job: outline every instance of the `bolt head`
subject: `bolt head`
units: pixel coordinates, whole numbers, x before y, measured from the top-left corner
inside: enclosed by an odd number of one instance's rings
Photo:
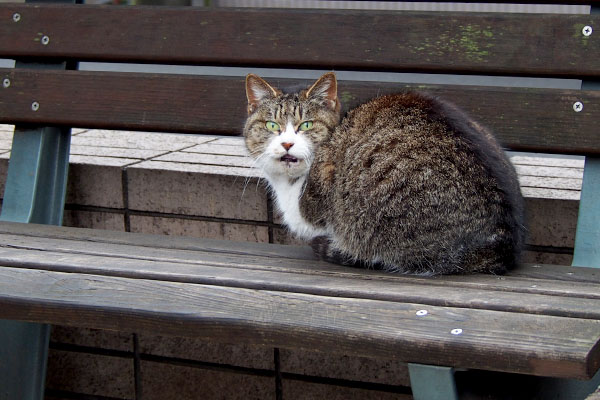
[[[463,330],[459,328],[455,328],[457,329],[452,329],[451,332],[452,335],[458,335],[462,334]]]
[[[591,36],[593,32],[593,28],[592,27],[588,25],[589,26],[584,26],[582,30],[582,34],[587,37]]]
[[[50,39],[48,36],[44,35],[41,39],[41,43],[44,45],[47,45],[49,43]]]
[[[583,111],[583,103],[579,101],[578,101],[573,104],[573,109],[575,112],[579,112]]]
[[[424,316],[428,314],[428,311],[426,310],[418,310],[416,313],[417,316]]]
[[[6,88],[10,87],[11,83],[10,79],[6,78],[3,81],[3,87]]]
[[[21,15],[18,13],[14,13],[12,17],[13,21],[15,22],[19,22],[21,19]]]
[[[40,107],[39,103],[37,102],[33,102],[31,105],[32,112],[33,111],[38,111]]]

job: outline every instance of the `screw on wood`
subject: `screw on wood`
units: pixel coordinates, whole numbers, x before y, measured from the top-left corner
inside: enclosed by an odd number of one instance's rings
[[[7,88],[10,87],[11,83],[10,79],[6,78],[3,81],[3,88]]]
[[[39,110],[40,105],[39,103],[34,101],[31,105],[32,112],[33,110],[34,112]]]
[[[576,112],[581,112],[583,109],[583,103],[579,101],[578,101],[573,104],[573,110]]]
[[[15,22],[19,22],[21,19],[21,15],[18,13],[14,13],[12,17],[13,21]]]
[[[428,311],[426,310],[418,310],[416,313],[417,316],[424,316],[428,314]]]
[[[593,32],[593,28],[590,26],[584,26],[582,30],[582,34],[587,37],[591,36],[591,35]]]
[[[50,38],[48,36],[44,35],[41,39],[41,43],[44,45],[48,45],[48,44],[50,40]]]
[[[457,329],[452,329],[450,333],[453,335],[458,335],[462,334],[463,330],[459,328],[455,328]]]

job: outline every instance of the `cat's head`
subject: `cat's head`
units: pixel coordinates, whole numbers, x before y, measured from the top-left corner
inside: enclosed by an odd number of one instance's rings
[[[249,74],[246,78],[246,90],[248,102],[248,118],[245,125],[244,134],[249,152],[256,159],[256,163],[270,176],[283,175],[293,179],[307,174],[314,159],[315,152],[320,143],[327,138],[340,120],[340,104],[337,94],[337,81],[334,73],[330,72],[325,74],[311,86],[297,93],[284,93],[254,74]]]

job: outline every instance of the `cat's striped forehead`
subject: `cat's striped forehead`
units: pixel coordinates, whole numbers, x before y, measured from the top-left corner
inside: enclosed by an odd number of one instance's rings
[[[276,120],[285,121],[296,120],[296,121],[314,117],[320,110],[322,106],[309,98],[308,100],[302,91],[297,93],[284,93],[272,99],[271,100],[268,108],[269,116]]]
[[[300,96],[296,93],[292,94],[285,94],[276,99],[274,106],[271,110],[273,113],[272,117],[275,119],[280,120],[286,121],[291,120],[298,120],[304,118],[304,113],[305,107],[300,99]]]

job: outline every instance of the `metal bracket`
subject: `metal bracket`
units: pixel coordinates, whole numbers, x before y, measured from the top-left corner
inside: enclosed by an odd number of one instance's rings
[[[458,396],[454,376],[454,368],[409,363],[408,365],[412,392],[414,400],[458,400]]]
[[[17,127],[14,132],[11,156],[6,183],[2,211],[0,219],[6,221],[61,225],[63,214],[66,191],[70,142],[70,130],[48,127],[33,129],[22,129]]]
[[[572,264],[574,266],[593,267],[600,268],[600,157],[586,157],[585,163],[578,218],[575,245],[574,256]]]

